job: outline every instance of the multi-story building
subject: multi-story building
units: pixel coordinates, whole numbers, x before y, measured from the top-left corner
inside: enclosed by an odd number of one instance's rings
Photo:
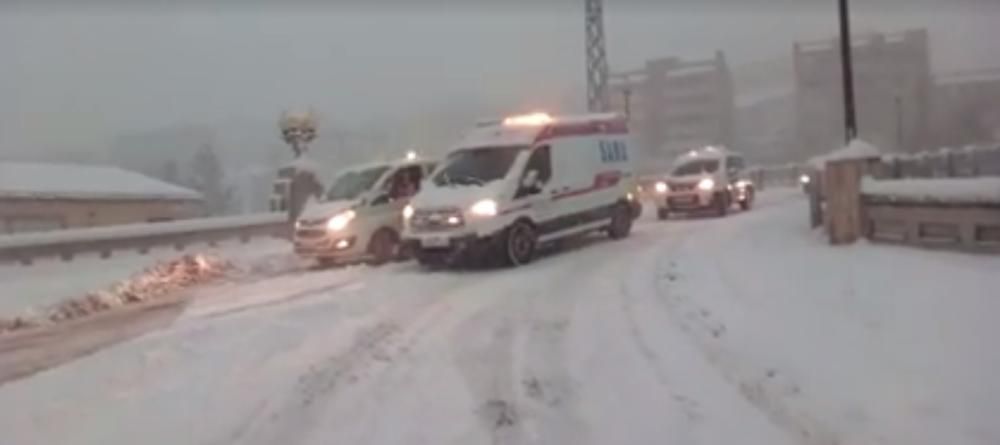
[[[894,34],[873,34],[853,37],[852,42],[856,110],[859,137],[887,151],[917,151],[928,148],[927,129],[932,85],[927,30],[909,30]],[[794,43],[794,60],[796,79],[796,117],[797,138],[802,157],[808,157],[826,152],[845,144],[842,70],[839,39],[830,40]]]
[[[933,107],[930,127],[933,131],[932,139],[936,147],[956,147],[970,144],[993,143],[1000,142],[1000,68],[993,68],[949,73],[935,77],[935,84],[932,96]]]
[[[734,131],[734,98],[732,78],[722,52],[717,52],[713,60],[685,61],[675,58],[666,58],[647,61],[645,67],[635,70],[613,73],[610,85],[611,102],[615,110],[628,114],[639,143],[643,146],[653,162],[672,159],[682,152],[705,145],[731,145]]]

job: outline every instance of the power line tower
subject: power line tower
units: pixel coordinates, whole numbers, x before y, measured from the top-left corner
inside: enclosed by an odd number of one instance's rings
[[[587,91],[587,102],[588,110],[592,112],[601,112],[610,110],[609,98],[607,93],[608,66],[606,53],[603,20],[603,11],[602,0],[584,0],[586,7],[585,17],[586,47]]]

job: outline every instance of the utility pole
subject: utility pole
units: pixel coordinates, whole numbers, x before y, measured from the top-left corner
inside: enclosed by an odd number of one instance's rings
[[[848,0],[838,0],[839,4],[840,39],[842,66],[842,71],[844,98],[845,126],[845,139],[848,144],[857,137],[858,132],[857,127],[855,104],[853,75],[852,52],[849,18],[849,9]]]
[[[585,0],[585,6],[586,58],[587,84],[587,102],[588,110],[592,112],[601,112],[608,111],[610,107],[607,91],[608,74],[609,70],[607,61],[603,22],[603,9],[602,0]]]
[[[626,85],[623,91],[624,105],[624,110],[626,119],[631,119],[631,101],[630,101],[632,93],[631,85]]]

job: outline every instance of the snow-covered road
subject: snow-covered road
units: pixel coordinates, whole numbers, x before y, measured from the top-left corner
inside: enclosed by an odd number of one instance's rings
[[[640,223],[630,239],[614,243],[597,237],[518,269],[463,272],[426,272],[411,264],[292,273],[262,280],[206,288],[171,326],[28,378],[0,386],[0,443],[23,444],[412,444],[650,444],[1000,444],[1000,384],[989,376],[1000,375],[1000,355],[991,343],[1000,331],[993,320],[1000,311],[996,258],[867,245],[833,249],[805,228],[805,208],[797,191],[764,194],[757,210],[725,218]]]

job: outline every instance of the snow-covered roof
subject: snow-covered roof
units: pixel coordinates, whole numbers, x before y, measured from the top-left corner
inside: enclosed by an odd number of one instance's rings
[[[691,150],[681,155],[675,160],[675,164],[689,161],[695,159],[715,159],[722,158],[728,155],[737,155],[739,154],[724,147],[718,146],[708,146],[703,148],[695,150]]]
[[[495,146],[527,146],[534,143],[539,134],[550,126],[584,124],[605,121],[614,121],[624,119],[623,115],[616,113],[591,113],[579,115],[562,115],[552,116],[551,123],[536,125],[504,125],[502,120],[481,120],[477,126],[466,134],[451,150]]]
[[[809,166],[819,169],[824,169],[827,162],[854,159],[860,159],[881,158],[881,152],[877,147],[859,139],[854,139],[847,146],[832,151],[823,155],[812,158],[808,161]]]
[[[0,197],[13,198],[58,199],[154,199],[177,200],[199,200],[203,197],[197,192],[134,172],[111,166],[20,162],[0,162]]]

